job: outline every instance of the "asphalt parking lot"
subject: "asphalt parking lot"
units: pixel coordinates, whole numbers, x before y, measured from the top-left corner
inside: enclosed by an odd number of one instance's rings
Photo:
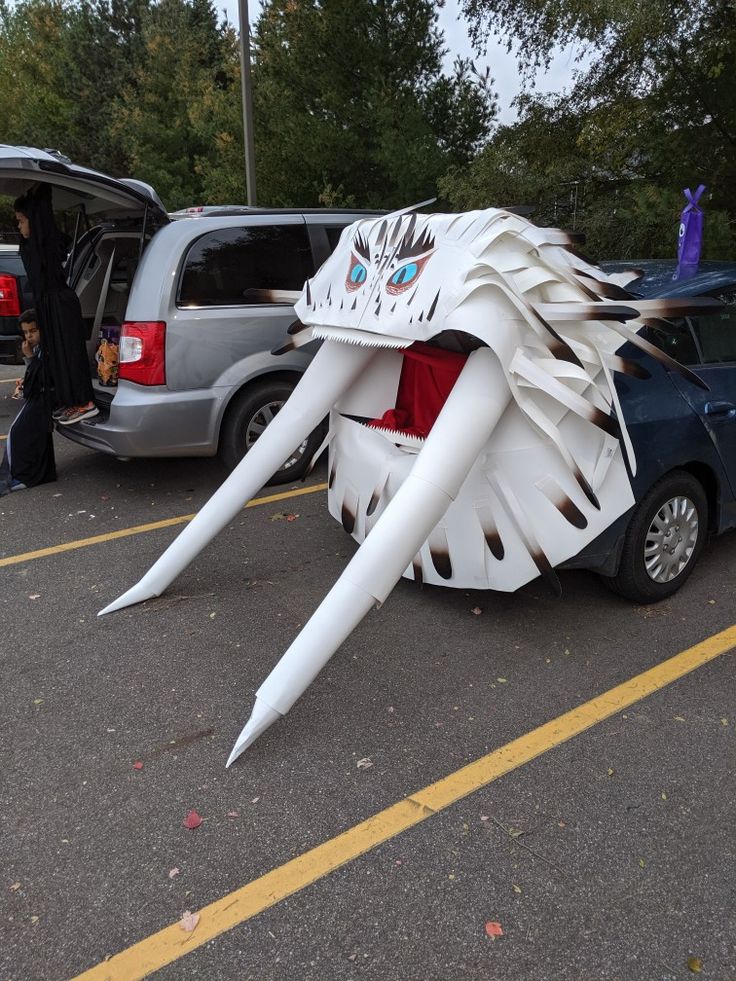
[[[629,606],[587,573],[563,573],[561,601],[537,581],[512,595],[443,590],[402,581],[381,610],[370,613],[291,712],[228,769],[223,765],[251,709],[255,690],[341,572],[356,546],[326,513],[323,466],[302,486],[266,489],[160,598],[98,620],[96,613],[140,577],[225,476],[213,460],[115,461],[56,438],[59,482],[0,499],[0,606],[2,610],[0,978],[22,981],[74,978],[316,979],[668,981],[697,974],[722,981],[736,978],[735,609],[736,535],[712,541],[685,590],[657,607]],[[9,399],[16,368],[0,368],[0,435],[6,433],[17,404]],[[198,828],[183,825],[190,810],[202,817]]]

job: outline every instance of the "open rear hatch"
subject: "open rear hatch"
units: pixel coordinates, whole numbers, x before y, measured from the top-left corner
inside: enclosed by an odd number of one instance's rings
[[[135,179],[118,179],[75,164],[57,152],[28,147],[0,144],[0,194],[17,198],[38,182],[52,185],[54,211],[65,216],[72,243],[67,265],[70,281],[78,293],[88,337],[88,346],[97,402],[105,419],[115,392],[116,371],[110,383],[110,364],[104,361],[116,357],[116,339],[123,320],[132,278],[146,243],[155,231],[170,220],[162,202],[151,186]]]

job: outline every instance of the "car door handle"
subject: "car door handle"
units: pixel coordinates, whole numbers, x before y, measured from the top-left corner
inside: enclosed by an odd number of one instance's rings
[[[736,412],[736,404],[728,401],[712,401],[705,404],[704,410],[706,415],[729,415]]]

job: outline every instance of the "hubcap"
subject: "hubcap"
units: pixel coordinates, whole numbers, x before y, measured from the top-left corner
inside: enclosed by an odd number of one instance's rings
[[[699,521],[697,509],[691,500],[682,495],[669,500],[661,507],[652,520],[645,540],[644,555],[645,567],[650,578],[659,583],[667,583],[677,577],[684,569],[690,560],[698,538]]]
[[[247,425],[245,435],[246,452],[250,450],[254,444],[283,406],[285,401],[273,401],[264,405],[257,413],[252,416]],[[308,440],[304,440],[294,452],[279,469],[283,471],[288,470],[302,459],[306,450]]]

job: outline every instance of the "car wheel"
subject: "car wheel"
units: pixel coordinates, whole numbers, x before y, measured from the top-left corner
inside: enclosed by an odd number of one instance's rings
[[[684,471],[673,471],[655,484],[636,508],[626,531],[618,573],[613,577],[602,577],[613,591],[633,601],[646,604],[664,599],[678,590],[690,575],[705,544],[708,522],[708,503],[703,487],[695,477]]]
[[[286,381],[263,382],[252,386],[238,396],[228,409],[221,430],[219,455],[225,466],[230,470],[234,469],[264,432],[267,426],[279,411],[293,391],[293,386]],[[320,426],[303,441],[267,483],[273,485],[299,480],[304,476],[314,455],[319,447],[321,431]]]

